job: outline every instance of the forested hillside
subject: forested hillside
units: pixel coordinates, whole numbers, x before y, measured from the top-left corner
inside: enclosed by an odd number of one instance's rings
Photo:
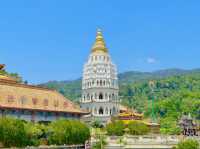
[[[131,71],[123,73],[121,73],[118,75],[120,87],[120,90],[127,86],[127,87],[131,85],[132,84],[139,83],[143,84],[142,83],[149,80],[154,80],[163,79],[172,76],[176,76],[189,74],[196,73],[200,72],[198,69],[192,70],[173,69],[168,69],[164,70],[161,70],[153,72],[145,72]],[[80,79],[69,81],[48,81],[50,82],[40,84],[39,86],[43,86],[48,88],[57,90],[58,91],[64,95],[66,97],[76,102],[78,101],[81,95],[81,77]],[[127,94],[120,92],[120,96],[124,96]]]
[[[152,108],[152,98],[155,102],[154,107],[157,120],[161,122],[161,129],[163,133],[175,133],[179,131],[177,127],[177,120],[184,114],[190,114],[195,118],[200,120],[200,72],[198,69],[189,71],[185,70],[177,69],[169,69],[148,73],[150,72],[128,72],[120,74],[119,73],[120,92],[119,94],[123,104],[135,109],[139,112],[143,112],[146,117],[150,117]],[[75,101],[79,100],[81,93],[81,79],[73,81],[61,81],[63,82],[52,81],[41,85],[43,86],[58,90],[67,97]],[[154,80],[153,92],[149,85],[149,80]]]

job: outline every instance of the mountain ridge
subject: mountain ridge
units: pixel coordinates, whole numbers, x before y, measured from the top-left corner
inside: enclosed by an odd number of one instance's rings
[[[150,72],[133,71],[129,71],[121,73],[118,74],[119,82],[120,86],[125,85],[127,85],[136,82],[148,80],[155,80],[169,77],[174,76],[185,75],[195,73],[199,73],[200,75],[200,68],[188,70],[184,69],[176,68],[169,68],[171,69],[166,69],[158,70]],[[73,80],[56,81],[56,80],[45,82],[47,83],[42,83],[38,85],[44,87],[45,87],[56,90],[65,96],[73,101],[78,102],[79,99],[81,95],[81,76],[80,78]]]

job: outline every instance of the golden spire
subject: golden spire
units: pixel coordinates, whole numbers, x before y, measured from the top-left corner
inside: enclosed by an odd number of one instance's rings
[[[105,44],[102,34],[101,30],[99,29],[98,28],[96,36],[96,40],[92,48],[92,52],[103,52],[107,53],[108,51]]]

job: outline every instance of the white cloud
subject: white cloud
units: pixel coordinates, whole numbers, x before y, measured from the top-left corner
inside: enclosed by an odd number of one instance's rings
[[[146,60],[147,63],[152,64],[156,63],[158,61],[156,59],[152,57],[148,57]]]

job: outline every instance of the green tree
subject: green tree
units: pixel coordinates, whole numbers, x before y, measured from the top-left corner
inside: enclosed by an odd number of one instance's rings
[[[107,124],[106,129],[108,135],[111,135],[122,136],[124,133],[125,126],[123,122],[121,121],[114,121],[114,122]]]
[[[133,121],[129,123],[127,127],[128,127],[129,133],[132,135],[144,135],[148,133],[149,132],[149,128],[143,123],[141,122]]]
[[[84,124],[79,121],[69,120],[65,120],[61,119],[50,123],[48,130],[48,140],[50,144],[55,144],[59,145],[68,144],[84,144],[86,140],[88,140],[90,136],[90,132],[88,127]]]
[[[2,142],[5,147],[22,147],[27,145],[29,140],[27,138],[26,131],[24,126],[24,122],[21,121],[13,118],[9,118],[5,117],[0,119],[0,142]]]

